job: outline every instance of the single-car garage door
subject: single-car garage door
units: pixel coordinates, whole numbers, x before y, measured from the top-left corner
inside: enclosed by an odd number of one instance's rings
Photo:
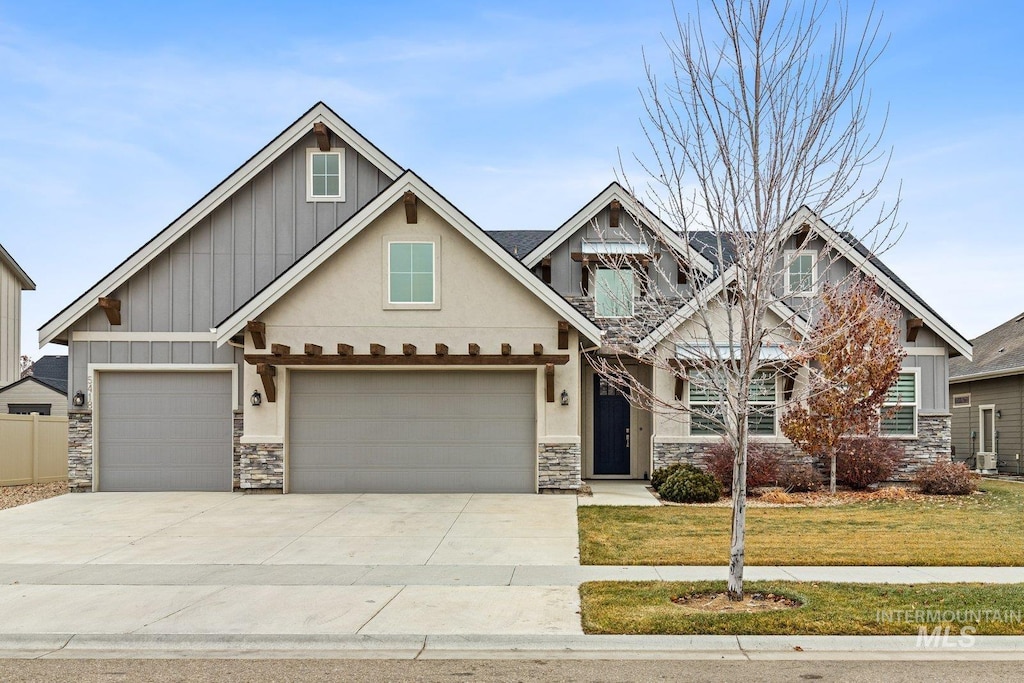
[[[98,452],[98,489],[106,491],[230,491],[232,487],[232,409],[231,372],[100,372],[98,380],[97,412]]]
[[[288,455],[290,492],[534,492],[536,435],[534,372],[484,371],[369,371],[365,372],[292,372],[289,376],[290,411]]]

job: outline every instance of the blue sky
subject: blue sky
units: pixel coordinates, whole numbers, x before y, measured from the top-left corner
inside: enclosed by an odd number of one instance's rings
[[[665,62],[660,35],[671,28],[671,7],[662,0],[559,2],[345,2],[305,4],[258,2],[0,2],[0,241],[35,280],[39,290],[23,294],[23,353],[63,352],[63,346],[37,350],[36,329],[166,225],[319,99],[327,103],[400,164],[416,171],[486,229],[555,228],[613,179],[620,153],[627,158],[646,149],[641,130],[642,48],[657,68]],[[1014,1],[878,0],[892,42],[870,78],[874,102],[891,107],[885,143],[894,149],[889,178],[902,181],[904,238],[883,258],[958,330],[971,338],[1024,311],[1024,244],[1017,202],[1024,173],[1024,53],[1018,45],[1024,10]],[[868,3],[852,0],[853,15],[861,17]],[[693,4],[677,0],[684,14]]]

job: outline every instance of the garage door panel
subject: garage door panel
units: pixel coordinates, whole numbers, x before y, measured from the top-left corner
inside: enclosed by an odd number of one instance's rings
[[[198,372],[140,372],[100,372],[98,398],[98,446],[97,461],[99,488],[109,491],[203,490],[230,491],[232,486],[232,398],[230,373]]]
[[[384,371],[368,373],[294,373],[290,376],[289,485],[292,491],[442,492],[461,491],[492,492],[532,492],[535,488],[535,374],[531,372],[404,372]]]

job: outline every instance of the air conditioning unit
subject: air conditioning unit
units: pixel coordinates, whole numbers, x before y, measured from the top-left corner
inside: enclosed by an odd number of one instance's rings
[[[977,453],[977,465],[979,470],[986,471],[993,471],[997,470],[998,464],[997,465],[998,459],[996,453]]]

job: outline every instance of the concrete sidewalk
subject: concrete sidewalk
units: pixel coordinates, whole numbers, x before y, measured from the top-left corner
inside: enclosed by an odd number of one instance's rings
[[[456,587],[577,586],[586,581],[673,581],[726,580],[727,566],[489,565],[255,565],[194,564],[188,565],[117,564],[56,565],[52,564],[0,564],[0,595],[6,585],[89,586],[448,586]],[[951,582],[1024,583],[1024,569],[1016,567],[774,566],[747,566],[743,574],[747,581],[767,580],[875,583],[926,583]]]

